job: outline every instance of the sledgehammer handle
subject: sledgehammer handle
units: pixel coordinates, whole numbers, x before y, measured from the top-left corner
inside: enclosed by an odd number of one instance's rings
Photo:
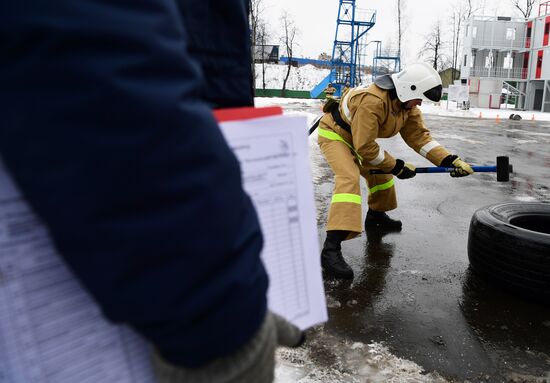
[[[509,174],[513,172],[512,165],[509,164],[509,158],[506,156],[498,156],[497,159],[497,166],[471,166],[474,172],[497,172],[497,181],[501,182],[505,182],[509,181]],[[452,167],[416,167],[416,173],[445,173],[453,171],[456,168]],[[373,169],[368,172],[371,174],[390,174],[378,169]]]
[[[502,182],[506,182],[510,180],[510,175],[513,171],[512,166],[508,157],[504,156],[498,156],[497,159],[497,166],[472,166],[473,172],[482,173],[497,173],[497,181]],[[416,168],[416,173],[448,173],[456,169],[453,167],[448,168],[441,166],[431,166],[433,167],[420,168]],[[378,169],[369,170],[369,174],[390,174]]]
[[[450,172],[457,168],[451,167],[416,167],[416,173],[443,173]],[[472,169],[476,172],[496,172],[498,167],[494,166],[472,166]],[[379,169],[374,169],[369,171],[371,175],[372,174],[389,174]]]

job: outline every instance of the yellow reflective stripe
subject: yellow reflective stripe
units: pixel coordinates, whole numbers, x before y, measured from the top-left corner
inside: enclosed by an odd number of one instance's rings
[[[341,141],[345,143],[349,146],[349,142],[348,144],[341,136],[334,132],[319,128],[318,131],[318,135],[324,137],[328,139],[333,140]]]
[[[332,203],[342,202],[346,202],[353,203],[361,205],[361,196],[356,194],[342,193],[338,193],[340,194],[334,194],[332,198]]]
[[[318,135],[327,139],[335,141],[340,141],[347,145],[354,154],[358,161],[360,166],[362,166],[362,162],[363,160],[361,155],[357,152],[353,146],[346,141],[339,135],[335,132],[319,128],[318,129]]]
[[[371,194],[379,191],[386,190],[394,186],[394,179],[392,178],[391,180],[383,184],[377,185],[372,188],[368,189]]]

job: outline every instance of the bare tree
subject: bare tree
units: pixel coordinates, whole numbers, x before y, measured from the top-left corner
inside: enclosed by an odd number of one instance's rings
[[[533,9],[536,0],[511,0],[512,5],[517,9],[520,11],[524,18],[529,18]]]
[[[458,69],[458,59],[460,47],[460,41],[462,24],[465,19],[465,11],[461,6],[453,11],[452,18],[453,26],[452,49],[452,56],[451,65],[453,69]],[[452,79],[454,80],[458,72],[453,71],[452,75]]]
[[[405,2],[404,0],[397,0],[397,12],[398,40],[397,45],[398,43],[397,53],[400,57],[402,53],[402,46],[404,38],[404,34],[406,29],[406,25],[404,15],[406,11]]]
[[[266,57],[266,49],[265,49],[268,37],[267,26],[265,22],[262,21],[258,23],[257,30],[258,33],[257,40],[261,47],[260,59],[262,68],[261,77],[262,75],[262,89],[266,89],[266,81],[265,77],[266,71],[266,59],[269,57]],[[255,81],[255,76],[254,79]]]
[[[424,59],[432,65],[434,69],[439,71],[445,69],[449,64],[448,56],[445,53],[446,45],[444,42],[442,30],[440,21],[437,21],[432,30],[426,37],[426,43],[424,47],[419,53],[419,57]]]
[[[295,43],[294,41],[296,37],[297,33],[297,29],[295,23],[287,12],[283,12],[280,19],[281,21],[282,30],[283,34],[281,38],[281,42],[286,52],[288,59],[287,71],[284,79],[282,88],[281,95],[284,96],[286,88],[286,84],[288,80],[292,66],[293,51]]]
[[[250,36],[251,41],[252,69],[253,89],[255,89],[255,81],[256,77],[255,64],[255,51],[258,40],[259,31],[258,28],[261,23],[261,15],[263,11],[263,0],[249,0],[249,12]]]
[[[469,19],[473,14],[474,13],[480,9],[480,7],[475,5],[473,1],[471,0],[466,0],[466,5],[464,15],[465,19]]]
[[[263,0],[249,0],[249,21],[251,33],[251,42],[254,46],[257,40],[257,30],[259,21],[261,17],[261,13],[263,12]]]

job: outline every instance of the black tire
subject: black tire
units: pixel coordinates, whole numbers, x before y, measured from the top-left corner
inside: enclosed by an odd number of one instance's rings
[[[468,242],[468,255],[472,271],[491,282],[510,291],[541,303],[550,304],[550,204],[538,203],[503,203],[482,208],[476,211],[471,219]]]

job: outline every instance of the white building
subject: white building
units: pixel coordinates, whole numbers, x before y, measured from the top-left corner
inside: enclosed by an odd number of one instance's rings
[[[541,7],[543,14],[531,19],[516,19],[508,17],[496,17],[474,16],[466,24],[463,49],[463,57],[461,68],[461,79],[469,84],[470,102],[472,106],[499,108],[503,101],[502,88],[507,90],[506,94],[517,98],[516,107],[524,109],[545,111],[550,113],[550,7]]]

